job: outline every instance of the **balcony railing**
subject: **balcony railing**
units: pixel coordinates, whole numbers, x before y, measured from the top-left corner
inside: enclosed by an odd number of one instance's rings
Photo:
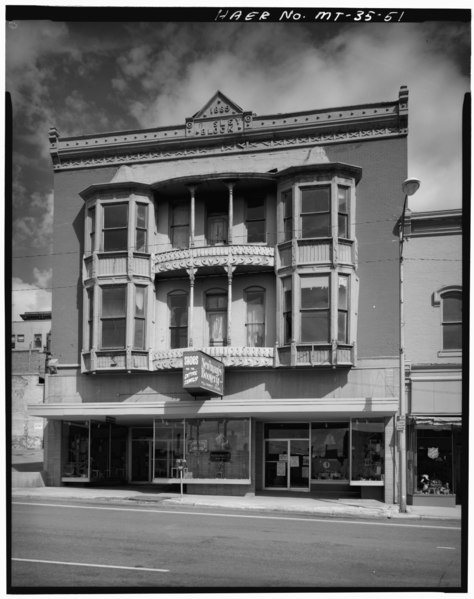
[[[172,249],[156,255],[154,262],[154,273],[160,273],[191,268],[192,267],[196,268],[210,266],[248,266],[265,267],[269,269],[274,269],[274,248],[264,245],[253,245],[219,245],[196,247],[181,249]]]
[[[356,261],[355,246],[352,240],[339,239],[337,243],[334,244],[332,239],[300,239],[296,240],[296,247],[293,251],[293,241],[287,241],[278,245],[278,252],[277,269],[286,268],[291,266],[293,262],[299,265],[324,263],[328,264],[337,263],[341,264],[354,265]],[[292,255],[295,250],[295,256]]]
[[[354,347],[349,345],[345,346],[339,345],[324,345],[296,344],[292,346],[277,347],[276,366],[300,366],[323,367],[350,367],[354,365]]]
[[[198,349],[222,361],[226,367],[274,367],[274,347],[241,347],[225,346],[223,347],[202,347],[184,348],[169,350],[157,351],[153,352],[152,361],[154,369],[158,370],[179,369],[183,367],[183,352],[193,349]]]

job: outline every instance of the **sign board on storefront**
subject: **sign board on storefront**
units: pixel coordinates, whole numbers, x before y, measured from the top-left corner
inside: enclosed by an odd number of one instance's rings
[[[201,351],[189,351],[183,353],[183,388],[193,395],[222,396],[224,392],[224,363]]]
[[[402,416],[398,416],[396,419],[396,430],[401,432],[405,431],[406,422],[406,418]]]

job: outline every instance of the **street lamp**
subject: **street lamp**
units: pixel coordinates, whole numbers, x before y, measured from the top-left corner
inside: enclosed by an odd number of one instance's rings
[[[407,405],[405,390],[405,358],[404,335],[404,301],[403,286],[404,282],[403,259],[404,227],[404,223],[408,197],[414,194],[420,188],[420,180],[411,178],[404,181],[402,185],[402,190],[405,195],[403,209],[399,225],[399,275],[400,315],[399,321],[400,326],[399,389],[399,414],[398,418],[399,444],[399,511],[404,513],[406,512],[407,498],[406,462],[406,427]]]

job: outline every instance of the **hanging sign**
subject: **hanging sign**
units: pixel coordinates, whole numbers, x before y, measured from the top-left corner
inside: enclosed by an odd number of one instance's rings
[[[222,396],[224,393],[224,365],[221,361],[216,359],[201,351],[189,351],[183,353],[183,388],[193,395]]]

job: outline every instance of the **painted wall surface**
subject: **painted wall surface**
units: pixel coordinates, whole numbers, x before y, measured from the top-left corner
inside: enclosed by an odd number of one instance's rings
[[[405,313],[405,335],[406,359],[415,364],[436,364],[461,363],[461,356],[445,356],[438,354],[442,349],[442,317],[440,305],[433,305],[433,294],[443,288],[452,285],[462,285],[462,236],[457,234],[423,237],[411,237],[404,243]]]
[[[372,407],[372,398],[392,398],[398,395],[396,362],[385,361],[379,365],[373,363],[362,369],[342,370],[327,369],[321,370],[303,369],[299,370],[279,369],[226,369],[225,376],[224,399],[259,399],[318,398],[333,398],[336,405],[338,399],[357,398],[364,398],[365,411],[370,412]],[[166,372],[131,374],[119,374],[81,375],[74,371],[48,377],[48,403],[143,402],[149,402],[183,398],[187,400],[191,397],[182,387],[182,370]]]
[[[294,164],[325,162],[343,162],[362,167],[363,171],[362,179],[357,189],[356,230],[358,249],[360,288],[357,346],[358,358],[398,355],[398,303],[397,246],[394,228],[402,209],[403,202],[401,183],[406,175],[406,138],[394,138],[342,144],[303,150],[301,148],[263,153],[173,161],[173,171],[167,175],[211,172],[282,169]],[[63,364],[78,364],[80,359],[82,308],[82,288],[81,275],[84,231],[84,203],[79,193],[91,184],[110,181],[117,169],[107,168],[59,172],[55,176],[55,202],[53,284],[55,290],[53,295],[52,352]],[[164,165],[150,164],[128,168],[128,174],[133,173],[133,179],[151,182],[163,176]],[[158,220],[161,233],[154,238],[158,244],[164,239],[161,222],[168,224],[167,216],[158,209]],[[242,211],[237,199],[235,222],[242,222]],[[198,213],[196,223],[199,232],[199,217]]]
[[[44,419],[28,415],[27,405],[33,405],[42,404],[43,400],[44,384],[40,384],[39,378],[38,374],[13,374],[11,378],[11,390],[12,394],[11,399],[11,413],[12,417],[11,424],[11,432],[12,448],[18,448],[37,449],[42,447],[43,441],[43,433]]]
[[[84,249],[84,201],[78,194],[92,184],[110,180],[116,171],[116,167],[110,168],[83,170],[56,173],[54,182],[53,279],[51,338],[52,353],[61,363],[77,365],[80,361],[82,321],[82,260]]]

